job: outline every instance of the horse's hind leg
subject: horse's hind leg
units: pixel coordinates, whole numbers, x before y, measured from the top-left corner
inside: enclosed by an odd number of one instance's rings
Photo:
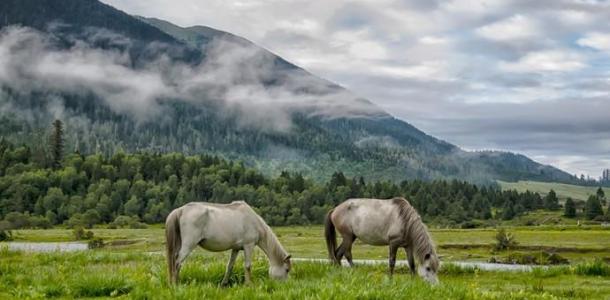
[[[221,283],[222,286],[226,286],[228,283],[230,275],[231,275],[234,264],[239,251],[240,250],[237,250],[233,249],[231,253],[229,261],[226,267],[226,271],[224,275],[223,279]]]
[[[342,234],[342,241],[341,245],[337,248],[335,255],[340,266],[341,262],[341,259],[345,256],[350,266],[353,266],[351,251],[351,247],[355,238],[352,233],[348,234]]]
[[[352,251],[352,246],[354,242],[356,237],[353,234],[347,239],[344,238],[343,242],[345,245],[345,256],[351,268],[352,266],[353,268]]]
[[[200,241],[187,236],[184,236],[182,240],[181,246],[176,263],[176,267],[175,282],[177,282],[182,264],[197,245]]]

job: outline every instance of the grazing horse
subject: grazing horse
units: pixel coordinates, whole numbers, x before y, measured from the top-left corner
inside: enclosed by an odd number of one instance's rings
[[[265,222],[249,205],[242,201],[235,201],[229,204],[217,204],[201,202],[191,202],[172,211],[166,219],[166,240],[168,268],[168,279],[171,285],[177,283],[181,265],[187,257],[197,245],[207,250],[216,252],[232,250],[221,285],[227,285],[237,255],[240,250],[244,250],[245,280],[247,284],[251,283],[251,261],[255,246],[260,247],[267,256],[270,264],[269,275],[275,279],[286,279],[291,267],[290,256],[284,249],[271,229]]]
[[[356,238],[367,244],[374,245],[389,245],[389,266],[390,276],[394,272],[397,250],[402,247],[407,253],[409,264],[412,274],[416,274],[415,255],[420,262],[420,277],[431,283],[439,283],[436,274],[439,267],[439,260],[436,254],[434,245],[431,239],[426,226],[422,221],[419,215],[405,198],[394,198],[389,200],[375,199],[349,199],[338,205],[328,213],[325,222],[325,234],[329,257],[333,263],[339,264],[344,255],[349,263],[353,267],[351,248]],[[342,237],[342,243],[337,249],[335,227]]]

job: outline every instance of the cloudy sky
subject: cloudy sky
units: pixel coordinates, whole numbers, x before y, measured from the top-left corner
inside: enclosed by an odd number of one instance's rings
[[[520,152],[544,163],[552,164],[572,173],[599,176],[603,168],[610,167],[610,21],[610,2],[599,0],[455,0],[451,1],[421,0],[404,1],[372,0],[340,1],[318,0],[101,0],[129,13],[160,18],[182,26],[204,25],[223,30],[245,37],[317,75],[338,83],[381,106],[387,111],[431,134],[467,149],[494,149]]]

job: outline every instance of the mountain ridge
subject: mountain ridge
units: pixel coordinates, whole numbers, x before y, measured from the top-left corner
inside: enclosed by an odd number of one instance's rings
[[[456,146],[431,136],[411,125],[390,115],[369,101],[355,96],[335,83],[320,78],[243,38],[205,26],[183,28],[159,19],[132,16],[94,0],[22,0],[9,0],[0,4],[3,45],[15,40],[28,50],[35,48],[45,60],[37,61],[37,56],[23,57],[12,48],[4,46],[12,57],[33,61],[34,67],[15,66],[16,74],[25,73],[41,85],[30,87],[25,79],[0,80],[0,95],[2,136],[20,142],[41,134],[59,112],[67,127],[67,143],[84,152],[98,152],[108,155],[120,150],[198,153],[209,152],[244,161],[272,174],[288,168],[315,177],[327,177],[338,169],[349,174],[387,180],[456,178],[479,182],[526,179],[570,181],[572,176],[552,166],[541,165],[520,154],[489,152],[466,152]],[[82,82],[77,69],[95,68],[106,76],[93,76]],[[65,62],[72,62],[73,75],[67,70],[55,70],[63,64],[42,65],[59,56]],[[15,25],[34,28],[41,33],[15,32]],[[46,36],[57,38],[65,43],[46,42]],[[28,36],[38,42],[29,44],[22,36]],[[39,116],[33,119],[24,118],[22,114]],[[62,23],[59,30],[48,25]],[[140,87],[138,80],[151,82]],[[30,11],[41,11],[35,18]]]

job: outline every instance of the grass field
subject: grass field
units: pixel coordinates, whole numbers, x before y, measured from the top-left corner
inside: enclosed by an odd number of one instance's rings
[[[594,195],[599,187],[590,187],[558,183],[545,182],[527,181],[510,182],[498,181],[502,189],[506,190],[508,189],[512,189],[522,192],[528,191],[537,192],[545,196],[552,188],[561,200],[564,200],[568,197],[581,200],[587,200],[590,195]],[[610,188],[604,187],[603,189],[605,194],[610,198]]]
[[[437,287],[430,287],[419,279],[409,275],[403,266],[394,278],[388,278],[386,266],[358,266],[354,268],[336,268],[323,264],[295,262],[291,278],[286,282],[275,282],[267,279],[266,270],[267,263],[261,251],[256,252],[253,272],[255,279],[253,286],[244,286],[241,260],[237,265],[229,288],[218,288],[229,253],[212,253],[196,249],[183,268],[182,284],[176,289],[166,286],[165,260],[163,254],[163,230],[159,225],[148,229],[94,229],[95,235],[104,239],[109,244],[105,248],[76,253],[31,253],[0,250],[0,299],[19,299],[52,297],[73,298],[115,297],[134,299],[190,299],[197,298],[218,299],[305,299],[368,299],[391,298],[438,299],[610,299],[610,266],[600,263],[593,264],[596,258],[610,257],[610,230],[595,227],[537,228],[519,227],[511,228],[522,247],[555,247],[575,264],[546,270],[538,269],[530,273],[492,272],[461,268],[448,264],[444,265],[439,277],[443,284]],[[491,229],[459,230],[432,229],[432,234],[445,263],[454,260],[486,260],[492,255],[490,248],[495,230]],[[279,227],[274,229],[283,244],[294,257],[326,258],[321,226]],[[15,239],[21,241],[73,241],[72,231],[64,229],[46,230],[20,230],[15,232]],[[354,258],[387,259],[387,247],[374,247],[357,244],[354,248]]]
[[[605,228],[598,226],[582,227],[572,226],[552,227],[539,226],[541,227],[514,227],[509,230],[516,235],[521,250],[551,249],[574,262],[580,262],[597,258],[610,257],[610,228]],[[474,260],[485,261],[493,255],[491,251],[494,241],[495,229],[431,229],[431,234],[438,248],[439,255],[443,256],[443,260]],[[108,245],[105,250],[113,252],[128,252],[133,250],[147,252],[156,252],[160,253],[164,251],[164,231],[159,225],[146,229],[93,229],[95,236],[104,239]],[[311,258],[327,258],[325,242],[322,237],[323,230],[321,226],[291,226],[289,227],[276,227],[274,230],[285,247],[294,257]],[[14,231],[15,241],[47,242],[73,241],[74,237],[71,230],[63,229],[50,229],[46,230],[20,230]],[[383,247],[377,247],[361,244],[357,239],[354,249],[354,258],[373,259],[387,259],[387,249]]]

